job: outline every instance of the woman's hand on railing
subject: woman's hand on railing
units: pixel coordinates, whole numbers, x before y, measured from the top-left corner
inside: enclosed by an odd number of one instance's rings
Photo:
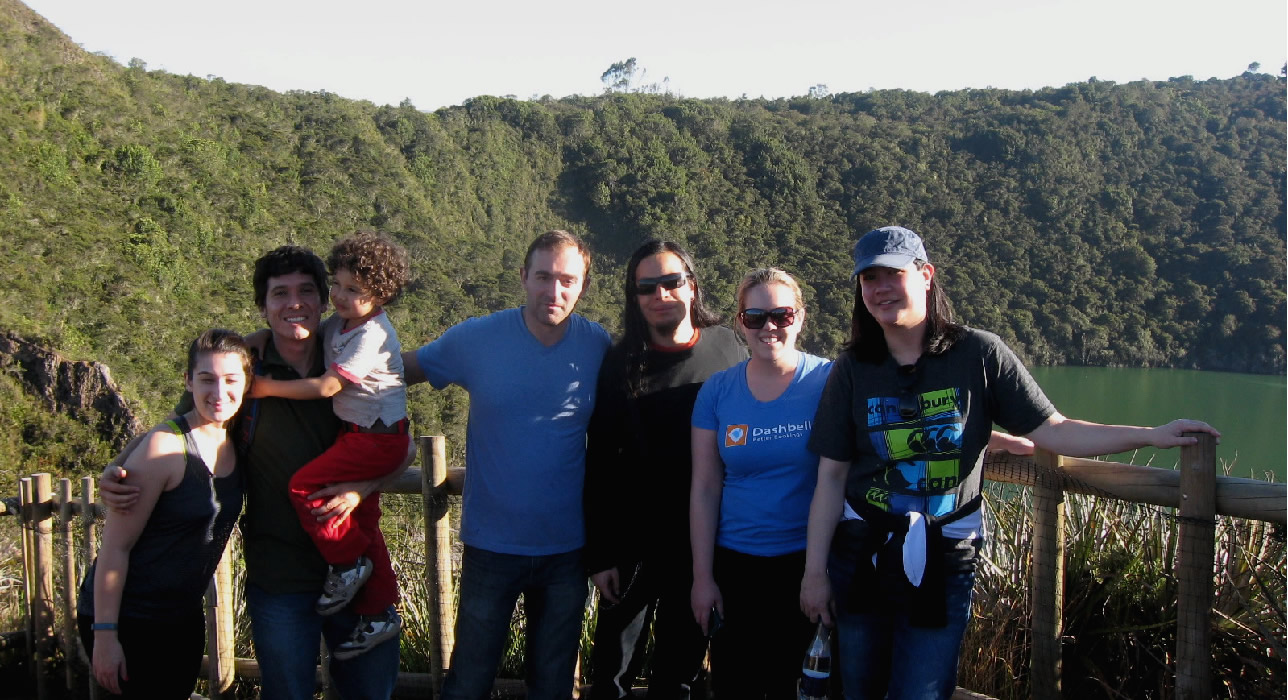
[[[109,509],[121,513],[128,513],[139,498],[140,487],[123,483],[128,471],[124,467],[114,464],[109,464],[103,471],[98,480],[98,487],[103,502]]]
[[[828,576],[824,573],[814,573],[806,572],[802,580],[800,598],[800,605],[803,614],[811,621],[820,621],[828,627],[833,627],[835,623],[835,605]]]
[[[1221,434],[1210,425],[1202,421],[1187,419],[1179,419],[1152,429],[1151,443],[1154,447],[1163,448],[1192,445],[1197,444],[1199,438],[1183,435],[1188,432],[1200,432],[1212,435],[1219,445]]]

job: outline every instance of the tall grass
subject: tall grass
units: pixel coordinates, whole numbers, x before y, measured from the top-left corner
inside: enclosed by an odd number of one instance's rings
[[[12,528],[12,537],[0,536],[0,631],[12,631],[23,628],[24,604],[23,598],[24,593],[22,540],[15,521]]]
[[[1178,522],[1160,509],[1091,496],[1067,495],[1063,667],[1062,686],[1069,697],[1162,698],[1174,695],[1177,589],[1174,570],[1178,547]],[[1283,536],[1264,523],[1221,517],[1216,524],[1217,556],[1214,565],[1212,697],[1245,698],[1284,697],[1287,686],[1284,649],[1285,549]],[[1029,697],[1030,620],[1031,492],[991,483],[986,489],[988,536],[975,590],[974,621],[966,633],[959,684],[1002,699]]]

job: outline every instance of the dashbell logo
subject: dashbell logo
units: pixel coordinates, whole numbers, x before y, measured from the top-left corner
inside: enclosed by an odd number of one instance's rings
[[[748,433],[748,425],[743,424],[741,425],[731,425],[727,426],[725,438],[725,446],[729,447],[746,445]]]

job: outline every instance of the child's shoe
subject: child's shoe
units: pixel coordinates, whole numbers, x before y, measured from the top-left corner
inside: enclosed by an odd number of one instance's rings
[[[361,588],[370,577],[374,569],[372,561],[363,555],[353,565],[331,565],[323,587],[323,594],[319,597],[315,609],[318,614],[328,616],[338,612],[351,602]]]
[[[338,646],[332,653],[333,659],[346,660],[355,657],[398,635],[401,628],[401,620],[395,609],[391,606],[383,613],[373,616],[359,615],[359,622],[347,640]]]

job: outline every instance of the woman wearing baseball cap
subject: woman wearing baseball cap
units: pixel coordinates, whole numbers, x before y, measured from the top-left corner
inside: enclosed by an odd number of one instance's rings
[[[839,666],[846,698],[949,698],[954,691],[961,642],[968,619],[978,548],[984,534],[981,510],[982,457],[994,423],[1055,453],[1077,456],[1110,454],[1147,446],[1164,448],[1197,443],[1187,432],[1220,433],[1201,421],[1179,420],[1154,428],[1097,424],[1066,418],[1057,411],[1015,355],[996,335],[957,324],[920,237],[909,229],[891,226],[867,232],[854,247],[856,286],[851,334],[842,356],[835,361],[818,409],[808,447],[820,457],[817,486],[811,504],[801,602],[805,615],[837,627],[840,646]]]

